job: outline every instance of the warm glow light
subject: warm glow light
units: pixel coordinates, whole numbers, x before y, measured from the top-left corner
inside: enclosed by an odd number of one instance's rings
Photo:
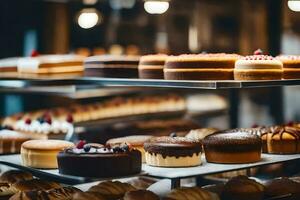
[[[147,13],[152,14],[162,14],[166,12],[168,10],[169,6],[169,2],[167,1],[150,0],[148,0],[144,2],[144,9],[145,9]]]
[[[85,9],[81,11],[78,18],[78,24],[81,28],[85,29],[89,29],[97,25],[101,19],[100,20],[100,15],[98,13],[96,9]]]
[[[300,1],[298,0],[289,0],[288,2],[288,6],[290,10],[297,12],[300,12]]]

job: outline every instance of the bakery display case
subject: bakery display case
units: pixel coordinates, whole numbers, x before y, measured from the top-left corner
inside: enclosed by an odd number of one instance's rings
[[[9,20],[0,20],[0,27],[9,27],[0,33],[0,42],[7,46],[7,51],[0,49],[0,199],[98,200],[160,200],[300,200],[300,119],[297,107],[297,99],[292,99],[291,95],[297,95],[300,84],[300,50],[294,44],[299,43],[297,23],[300,19],[296,13],[298,0],[235,1],[229,0],[222,1],[194,0],[187,2],[176,0],[78,0],[55,1],[32,0],[28,3],[14,0],[18,7],[7,1],[0,2],[0,10],[2,5],[16,10],[16,16],[9,16],[7,12],[0,13],[6,18],[16,22],[16,29],[11,30]],[[29,12],[24,13],[22,6]]]

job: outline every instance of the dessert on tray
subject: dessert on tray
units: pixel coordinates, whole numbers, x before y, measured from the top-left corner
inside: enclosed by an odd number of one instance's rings
[[[120,56],[114,55],[103,55],[99,56],[94,56],[86,58],[84,62],[85,71],[85,75],[88,76],[93,76],[97,77],[98,76],[102,77],[127,78],[138,78],[138,65],[140,57],[138,56],[132,56],[118,55]]]
[[[280,55],[275,58],[279,60],[283,63],[283,79],[299,79],[300,77],[300,56],[298,55]]]
[[[233,80],[233,71],[235,62],[240,56],[236,54],[214,53],[209,54],[191,54],[176,56],[169,56],[166,61],[164,68],[164,75],[165,79],[170,80]]]
[[[162,167],[187,167],[196,166],[201,164],[201,153],[202,151],[201,142],[183,137],[158,137],[152,139],[148,142],[144,144],[146,164],[153,166]]]
[[[75,147],[71,147],[64,150],[59,153],[57,157],[59,172],[62,174],[79,176],[86,177],[102,178],[107,177],[117,177],[137,174],[141,172],[142,159],[141,152],[132,148],[128,145],[124,144],[125,145],[115,146],[112,148],[97,144],[87,144],[86,145],[84,141],[80,141]]]
[[[73,143],[61,140],[31,140],[22,144],[21,151],[22,162],[24,166],[33,167],[33,168],[50,169],[54,169],[58,167],[57,162],[57,154],[63,149],[72,147],[74,145]]]
[[[234,79],[237,80],[278,80],[282,79],[283,71],[283,66],[282,62],[269,55],[263,55],[262,51],[258,50],[252,55],[241,58],[235,62],[234,75]]]
[[[163,54],[155,54],[153,55],[146,55],[141,57],[140,60],[138,68],[139,72],[139,78],[148,79],[164,79],[164,74],[163,70],[165,62],[168,57],[167,55]]]
[[[220,163],[247,163],[258,162],[261,158],[262,142],[260,137],[256,135],[241,131],[227,131],[223,132],[219,132],[214,134],[209,135],[203,139],[203,143],[205,155],[207,162]]]

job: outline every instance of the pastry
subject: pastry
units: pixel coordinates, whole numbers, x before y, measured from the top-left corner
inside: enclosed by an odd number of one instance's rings
[[[268,153],[279,154],[293,154],[300,153],[300,129],[294,127],[288,126],[276,126],[268,130],[270,131],[265,135],[263,140],[265,139],[267,142],[267,151]]]
[[[16,131],[10,130],[0,130],[0,154],[11,154],[20,153],[20,151],[22,143],[30,139],[31,138],[27,135]]]
[[[275,58],[279,60],[283,63],[283,79],[299,79],[300,77],[300,56],[296,55],[280,55]]]
[[[273,56],[263,55],[262,55],[258,53],[255,55],[247,56],[240,59],[236,61],[234,71],[234,79],[237,80],[279,80],[282,78],[283,70],[282,68],[283,66],[282,62],[272,57]]]
[[[75,193],[81,191],[73,187],[60,187],[62,188],[57,188],[45,191],[46,190],[37,190],[29,191],[19,192],[10,198],[10,200],[72,200],[72,198]]]
[[[104,196],[97,192],[77,192],[73,195],[72,200],[107,200]]]
[[[22,144],[21,151],[22,162],[24,166],[26,166],[36,168],[43,168],[48,169],[57,168],[57,156],[58,152],[66,148],[71,147],[75,144],[66,141],[58,140],[31,140]]]
[[[296,200],[300,199],[300,193],[299,189],[300,187],[300,183],[284,177],[285,178],[277,178],[273,180],[271,180],[265,183],[265,194],[266,198],[272,198],[282,200]]]
[[[123,183],[118,181],[104,181],[106,182],[102,182],[97,185],[91,187],[88,191],[91,192],[96,192],[102,195],[107,199],[112,200],[116,200],[122,198],[125,194],[127,192],[132,191],[137,189],[127,183]]]
[[[169,56],[166,61],[164,68],[164,75],[165,79],[170,80],[229,80],[233,79],[233,71],[235,62],[240,56],[233,54],[229,54],[220,53],[216,54],[195,54],[175,56]]]
[[[85,72],[85,76],[92,76],[97,77],[95,76],[106,77],[129,78],[138,78],[138,70],[139,56],[125,56],[119,55],[121,56],[111,55],[103,55],[99,56],[95,56],[89,57],[84,61]]]
[[[196,166],[201,164],[201,143],[198,141],[190,139],[183,137],[158,137],[152,139],[148,142],[144,144],[146,164],[153,166],[164,167],[185,167]]]
[[[165,62],[168,56],[164,54],[158,54],[154,55],[146,55],[141,57],[140,60],[138,67],[139,73],[139,78],[146,79],[164,79],[164,74],[163,70]]]
[[[13,184],[20,181],[31,180],[33,179],[33,177],[31,173],[26,172],[18,170],[11,170],[4,172],[0,177],[0,182],[5,183]]]
[[[42,56],[31,57],[23,58],[19,59],[18,64],[18,72],[22,73],[39,74],[47,74],[68,73],[78,73],[83,72],[84,68],[83,67],[83,63],[84,57],[76,55],[44,55]]]
[[[199,187],[192,187],[190,188],[182,188],[174,189],[162,200],[219,200],[219,198],[217,194],[210,192]],[[236,200],[235,198],[234,200]]]
[[[219,131],[218,129],[214,128],[201,128],[199,129],[195,129],[190,131],[185,137],[192,139],[201,141],[207,136],[215,133]]]
[[[154,136],[142,135],[131,135],[133,136],[129,136],[118,138],[116,138],[108,140],[106,144],[111,147],[117,146],[125,144],[129,145],[133,148],[140,151],[142,155],[142,161],[144,164],[145,160],[145,156],[144,143],[149,141]]]
[[[160,200],[160,198],[154,193],[150,191],[144,190],[137,190],[133,191],[130,191],[125,194],[123,198],[123,200]]]
[[[153,178],[140,176],[138,177],[131,178],[129,181],[126,182],[128,183],[135,187],[136,188],[141,190],[145,190],[157,181],[158,180]]]
[[[33,179],[29,180],[25,180],[19,181],[11,185],[17,190],[20,191],[24,191],[41,190],[49,190],[57,188],[61,188],[62,186],[59,184],[55,182],[46,181],[39,179]]]
[[[207,162],[220,163],[247,163],[258,162],[261,158],[262,141],[259,136],[255,135],[245,132],[239,131],[241,132],[221,132],[214,134],[208,136],[204,138],[203,143],[206,158]]]
[[[224,200],[263,200],[264,194],[264,186],[254,180],[249,178],[245,176],[238,176],[229,180],[225,185],[222,192],[221,199]]]
[[[130,148],[128,145],[116,146],[112,148],[97,146],[94,144],[85,144],[77,143],[79,144],[75,147],[68,148],[63,151],[59,153],[57,158],[58,162],[59,172],[62,174],[97,178],[125,176],[130,175],[136,174],[140,173],[142,164],[141,155],[140,151]]]

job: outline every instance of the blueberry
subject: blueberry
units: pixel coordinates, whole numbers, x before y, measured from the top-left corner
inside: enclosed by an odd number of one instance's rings
[[[41,124],[45,122],[43,117],[40,117],[36,120],[41,123]]]
[[[113,148],[113,152],[117,153],[115,152],[121,152],[123,150],[118,146],[117,146]]]
[[[121,150],[122,148],[123,152],[125,152],[129,151],[129,146],[127,144],[123,144],[125,145],[122,145]]]
[[[85,152],[89,152],[91,148],[91,145],[87,144],[85,144],[83,148]]]
[[[172,133],[171,132],[170,137],[177,137],[177,134],[176,133]]]

